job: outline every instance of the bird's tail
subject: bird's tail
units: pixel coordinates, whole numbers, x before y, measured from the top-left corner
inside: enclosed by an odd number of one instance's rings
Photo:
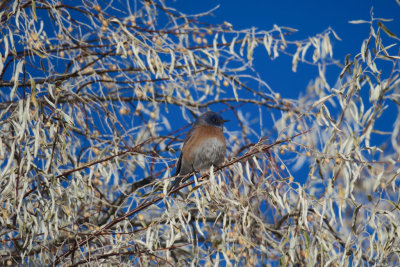
[[[180,185],[183,178],[182,176],[178,176],[172,183],[168,190],[169,193],[171,191]]]

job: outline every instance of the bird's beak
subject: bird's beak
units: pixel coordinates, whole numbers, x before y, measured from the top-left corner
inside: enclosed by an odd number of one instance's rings
[[[223,120],[224,123],[231,121],[229,120]]]

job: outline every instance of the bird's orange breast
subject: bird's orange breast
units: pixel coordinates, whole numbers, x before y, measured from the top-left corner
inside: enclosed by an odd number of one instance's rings
[[[194,159],[194,152],[197,151],[200,146],[208,140],[212,139],[216,139],[220,142],[222,147],[225,152],[226,141],[221,128],[211,126],[199,125],[195,130],[190,138],[184,146],[182,150],[183,155],[185,155],[184,161],[188,162],[192,162]]]

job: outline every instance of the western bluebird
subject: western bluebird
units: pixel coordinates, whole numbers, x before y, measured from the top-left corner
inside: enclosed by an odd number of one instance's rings
[[[223,134],[223,124],[228,121],[223,119],[219,114],[211,111],[208,111],[197,118],[185,139],[182,148],[180,157],[178,161],[175,175],[183,176],[189,173],[194,172],[207,170],[212,166],[220,166],[223,162],[225,157],[226,147],[225,138]],[[182,177],[177,177],[170,188],[170,191],[181,183]]]

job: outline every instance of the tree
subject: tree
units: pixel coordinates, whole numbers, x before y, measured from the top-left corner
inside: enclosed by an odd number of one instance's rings
[[[398,162],[400,148],[398,136],[400,120],[398,115],[391,134],[379,131],[374,123],[397,108],[399,91],[398,53],[394,52],[400,40],[384,24],[387,20],[371,17],[371,21],[352,21],[370,26],[370,33],[362,44],[360,53],[346,59],[343,65],[332,57],[331,38],[338,38],[332,28],[306,40],[296,40],[294,29],[277,26],[268,31],[252,29],[236,30],[227,22],[220,25],[207,24],[207,17],[212,11],[195,15],[188,15],[169,7],[162,1],[115,2],[111,4],[74,0],[74,6],[56,1],[32,1],[5,1],[0,7],[1,31],[0,94],[1,218],[0,247],[2,264],[57,265],[78,265],[90,263],[153,265],[258,265],[279,263],[283,265],[399,265],[400,228]],[[229,148],[225,164],[193,178],[170,194],[167,189],[172,180],[180,143],[195,116],[208,109],[233,114],[240,128],[226,131]],[[296,71],[299,62],[315,67],[320,72],[304,95],[295,100],[284,99],[259,77],[252,65],[254,50],[263,50],[275,61],[283,54],[292,58],[292,70]],[[328,64],[342,70],[333,88],[325,78]],[[246,117],[246,109],[258,109],[257,122]],[[299,169],[309,169],[305,183],[299,182]],[[186,126],[176,129],[174,123],[184,118]],[[377,146],[376,135],[384,135],[384,143]],[[274,128],[267,127],[267,120],[274,121]]]

